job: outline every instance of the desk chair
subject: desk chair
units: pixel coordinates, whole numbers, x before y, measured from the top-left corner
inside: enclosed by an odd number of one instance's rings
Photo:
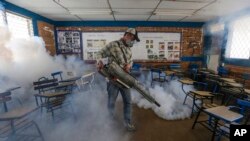
[[[175,73],[169,73],[171,77],[171,81],[174,77],[175,76],[179,77],[179,78],[183,76],[181,69],[181,65],[179,64],[170,64],[169,67],[170,71],[173,71]]]
[[[15,141],[16,140],[35,140],[39,138],[39,139],[43,141],[44,139],[42,134],[36,122],[31,119],[28,119],[28,115],[29,115],[34,112],[37,108],[30,107],[25,107],[19,103],[21,105],[19,106],[11,109],[7,109],[7,104],[6,102],[11,100],[11,91],[13,90],[8,90],[8,91],[1,93],[0,100],[1,98],[0,102],[4,102],[4,104],[5,112],[0,114],[0,138],[7,138],[7,140]],[[34,134],[29,132],[27,133],[28,128],[29,130],[34,128],[36,129],[31,131],[35,131],[38,133]]]
[[[130,73],[131,75],[135,77],[139,77],[141,74],[141,69],[140,71],[141,65],[141,64],[134,63],[131,68]]]
[[[246,85],[246,81],[249,81],[250,79],[250,73],[246,73],[242,74],[243,83],[242,83],[245,88]]]
[[[11,96],[11,92],[9,91],[4,92],[0,93],[0,104],[2,104],[5,112],[8,112],[7,103],[9,101],[12,99]]]
[[[0,138],[8,138],[6,139],[12,141],[21,140],[39,140],[44,141],[44,138],[41,131],[38,126],[36,122],[29,118],[27,117],[34,112],[37,108],[25,107],[19,107],[17,108],[12,110],[8,112],[4,113],[0,115],[0,122],[4,122],[0,127]]]
[[[56,78],[59,80],[63,80],[62,75],[63,72],[61,71],[57,71],[59,72],[55,72],[51,73],[51,77],[52,75],[53,79],[57,79]],[[58,76],[59,78],[60,79],[57,78]]]
[[[224,67],[220,66],[217,68],[218,74],[219,75],[223,77],[225,77],[229,75],[229,69],[228,69]]]
[[[162,87],[162,83],[164,82],[167,82],[166,78],[166,74],[160,69],[153,68],[150,70],[151,74],[151,85],[152,87],[154,82],[159,82]]]
[[[199,112],[201,108],[207,107],[211,107],[214,106],[213,101],[214,94],[213,96],[212,92],[208,91],[207,90],[207,83],[199,82],[193,82],[193,84],[196,89],[196,91],[191,91],[186,94],[183,104],[185,104],[185,103],[187,99],[187,97],[189,97],[193,99],[193,101],[191,109],[192,109],[191,113],[191,117],[192,117],[195,110],[195,106],[198,110],[198,112]],[[198,106],[196,102],[198,101],[201,101],[201,107]],[[204,100],[210,100],[210,103],[209,104],[205,103],[204,104]]]
[[[9,101],[13,99],[16,99],[19,104],[22,105],[22,101],[17,97],[14,97],[14,98],[11,96],[12,92],[13,91],[17,89],[22,88],[18,86],[19,87],[14,87],[10,88],[5,91],[0,93],[0,104],[3,104],[4,110],[6,112],[8,112],[7,103]]]
[[[202,91],[206,91],[207,89],[207,84],[206,83],[198,82],[195,81],[191,84],[194,85],[196,89]],[[193,94],[189,92],[186,93],[184,92],[186,95],[184,99],[183,104],[187,103],[186,102],[187,97],[189,97],[193,98]]]
[[[34,94],[37,106],[41,108],[41,112],[42,112],[44,107],[47,111],[47,112],[51,112],[51,114],[54,121],[54,110],[56,110],[61,108],[64,106],[68,105],[72,107],[70,102],[69,99],[66,99],[66,95],[67,97],[71,92],[71,86],[69,89],[67,85],[63,86],[58,83],[57,79],[48,79],[44,77],[43,77],[38,80],[40,81],[33,82],[34,88],[34,90],[36,90],[39,92],[36,94]]]
[[[239,125],[249,125],[250,113],[250,101],[239,99],[237,99],[237,106],[230,106],[230,109],[239,113],[243,115],[243,120],[239,121],[240,122],[235,122],[227,124],[225,124],[219,127],[217,132],[218,136],[217,141],[220,141],[222,136],[224,136],[228,138],[229,138],[230,134],[230,124]]]
[[[79,89],[80,90],[84,88],[84,86],[88,85],[91,91],[92,90],[93,90],[92,86],[95,78],[95,72],[91,72],[89,73],[83,74],[80,79],[81,80],[77,80],[76,83]]]

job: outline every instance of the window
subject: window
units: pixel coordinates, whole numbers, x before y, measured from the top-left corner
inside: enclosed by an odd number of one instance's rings
[[[18,14],[11,13],[7,11],[6,13],[7,23],[9,29],[12,33],[12,36],[19,38],[26,38],[32,36],[33,36],[33,31],[32,20],[29,18],[27,18],[22,16],[16,15]]]
[[[250,59],[250,16],[246,16],[237,20],[230,24],[229,28],[228,41],[227,40],[226,56],[228,58],[246,59]]]

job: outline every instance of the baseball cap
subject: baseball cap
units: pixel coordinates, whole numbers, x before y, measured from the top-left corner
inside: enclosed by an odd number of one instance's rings
[[[136,29],[134,28],[128,28],[125,33],[130,33],[134,35],[135,36],[135,40],[139,42],[140,42],[140,39],[138,37],[138,33]]]

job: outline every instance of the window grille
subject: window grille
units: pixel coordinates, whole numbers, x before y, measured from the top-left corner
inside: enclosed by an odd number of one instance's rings
[[[229,58],[248,59],[250,59],[250,16],[245,16],[237,20],[230,24],[229,29],[228,39],[227,44],[226,53],[226,57]]]
[[[7,23],[9,29],[12,33],[12,36],[19,38],[26,38],[34,35],[33,32],[32,20],[29,18],[12,13],[7,11],[6,13]]]

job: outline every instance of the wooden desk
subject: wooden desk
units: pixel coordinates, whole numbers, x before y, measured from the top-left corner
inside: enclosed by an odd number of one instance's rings
[[[188,78],[183,78],[185,79],[180,79],[179,82],[181,82],[183,84],[189,85],[193,85],[194,82],[197,82],[192,80]]]
[[[38,109],[38,106],[37,108],[29,107],[21,107],[23,108],[19,108],[12,110],[12,111],[1,114],[0,115],[0,121],[6,121],[18,119],[22,118],[27,115]]]
[[[223,82],[236,83],[235,79],[229,78],[221,78],[219,79]]]
[[[248,95],[250,95],[250,89],[244,89],[244,92]]]
[[[172,75],[176,74],[175,73],[174,71],[165,71],[165,74],[169,76]]]
[[[226,82],[224,83],[230,87],[239,88],[243,88],[243,84],[235,82]]]
[[[204,112],[211,116],[211,117],[215,118],[215,121],[213,129],[212,139],[211,140],[213,141],[215,136],[216,130],[218,125],[218,121],[221,120],[222,120],[228,123],[234,122],[239,120],[243,118],[243,115],[239,114],[229,110],[229,107],[223,106],[219,106],[217,107],[209,108],[204,110]]]
[[[175,69],[170,70],[176,73],[183,73],[185,71],[177,69]]]
[[[208,97],[215,96],[210,93],[212,92],[207,91],[189,91],[192,93],[198,96],[203,97]]]
[[[64,96],[70,93],[67,91],[60,91],[58,92],[51,92],[47,93],[35,94],[35,96],[46,98],[49,98],[58,97]]]
[[[0,115],[0,121],[9,121],[10,123],[10,129],[9,126],[6,126],[1,129],[1,130],[5,132],[1,132],[1,135],[7,136],[8,138],[8,140],[16,140],[16,135],[17,130],[22,129],[24,129],[33,126],[34,124],[37,130],[38,130],[39,136],[36,136],[39,137],[41,137],[42,140],[44,140],[40,130],[36,123],[32,120],[25,119],[24,117],[25,117],[33,112],[39,108],[29,107],[19,107],[9,112],[4,113]],[[29,135],[25,134],[25,138],[26,137]],[[33,139],[35,137],[36,137],[31,135]],[[21,136],[20,134],[19,137]]]
[[[185,98],[183,102],[184,105],[186,100],[186,99],[188,95],[188,91],[187,93],[184,89],[184,85],[193,85],[194,82],[197,82],[192,80],[188,78],[184,78],[186,79],[181,79],[177,81],[181,82],[182,86],[182,91],[183,89],[184,94],[186,94]]]
[[[210,74],[210,72],[206,71],[199,71],[199,73],[206,74]]]
[[[213,103],[213,99],[214,95],[212,94],[210,93],[212,92],[206,91],[190,91],[190,96],[191,94],[193,98],[193,102],[191,115],[192,117],[194,110],[194,106],[198,108],[198,109],[202,108],[200,107],[197,105],[196,105],[195,101],[199,99],[199,101],[200,99],[202,103],[200,104],[203,105],[203,99],[210,99],[211,101],[211,103]]]

